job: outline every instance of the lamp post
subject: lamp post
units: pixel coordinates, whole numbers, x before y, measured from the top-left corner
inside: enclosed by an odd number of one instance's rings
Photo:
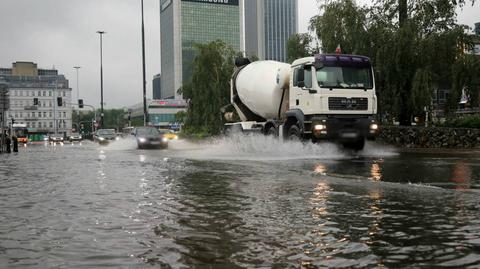
[[[146,77],[145,56],[145,40],[144,21],[143,0],[141,0],[141,15],[142,21],[141,25],[142,29],[141,28],[142,34],[142,54],[143,74],[143,100],[144,120],[144,127],[145,125],[146,127],[149,122],[147,109],[146,90]]]
[[[77,88],[77,101],[78,103],[79,95],[79,69],[82,67],[78,66],[74,66],[74,67],[76,70],[76,79],[77,79],[76,83],[77,85],[76,84]]]
[[[103,119],[104,115],[103,108],[103,69],[103,63],[102,40],[103,34],[107,33],[103,31],[97,31],[100,37],[100,68],[101,86],[101,110],[100,121],[99,126],[102,127],[103,125]]]

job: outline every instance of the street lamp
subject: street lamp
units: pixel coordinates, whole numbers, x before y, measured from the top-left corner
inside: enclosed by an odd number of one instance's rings
[[[145,40],[144,21],[143,0],[141,0],[141,11],[142,21],[141,25],[142,29],[141,28],[142,34],[142,54],[143,74],[143,99],[144,119],[144,127],[145,125],[146,127],[149,122],[147,109],[146,92],[146,77],[145,56]]]
[[[102,40],[103,34],[107,33],[103,31],[97,31],[100,37],[100,67],[101,85],[101,108],[100,123],[100,127],[104,126],[103,125],[103,119],[104,115],[103,108],[103,63]]]
[[[77,88],[77,101],[78,103],[79,95],[79,69],[82,67],[78,66],[77,66],[72,67],[76,69],[77,82],[76,80],[77,86],[76,84]]]

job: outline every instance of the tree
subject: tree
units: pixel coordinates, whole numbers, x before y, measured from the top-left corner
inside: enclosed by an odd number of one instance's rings
[[[218,134],[222,128],[222,118],[220,112],[220,108],[229,103],[230,85],[230,78],[234,69],[234,63],[235,53],[232,48],[228,46],[222,41],[215,41],[207,44],[199,44],[195,45],[197,54],[193,62],[193,70],[191,82],[184,84],[180,91],[184,98],[188,100],[189,104],[186,117],[184,131],[187,133],[203,133],[211,135]]]
[[[292,63],[295,59],[304,57],[309,56],[312,54],[312,49],[310,46],[311,41],[312,43],[312,38],[309,34],[305,33],[298,33],[293,35],[288,39],[287,46],[287,51],[288,63]]]
[[[479,107],[480,77],[480,59],[474,55],[464,55],[458,58],[452,68],[453,76],[453,88],[449,97],[448,103],[450,109],[457,109],[461,96],[463,89],[469,98],[470,105],[473,107]]]
[[[365,27],[367,23],[366,18],[366,8],[364,8],[357,6],[354,0],[342,0],[334,2],[325,2],[325,4],[321,4],[320,8],[324,14],[313,17],[310,21],[310,29],[316,32],[318,38],[321,42],[322,51],[329,53],[333,53],[339,44],[341,47],[343,53],[352,54],[363,54],[366,47],[366,29]]]

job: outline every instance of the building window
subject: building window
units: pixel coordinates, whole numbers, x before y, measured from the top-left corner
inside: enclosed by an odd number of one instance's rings
[[[49,107],[52,107],[52,101],[49,101]]]
[[[52,96],[52,91],[49,91],[49,96]]]
[[[43,91],[43,96],[46,96],[46,91]]]
[[[38,91],[38,95],[36,96],[41,96],[41,91]]]
[[[28,122],[26,124],[28,129],[29,127],[30,129],[30,123]]]
[[[46,112],[44,110],[43,115],[43,117],[46,118],[47,116],[46,117]]]
[[[66,93],[67,92],[63,91],[63,97],[66,97]]]
[[[53,128],[53,122],[49,122],[49,127],[52,128]]]
[[[49,118],[52,118],[52,113],[53,112],[49,111]]]
[[[32,128],[36,128],[36,126],[35,122],[32,122],[31,124]]]
[[[63,117],[66,118],[66,112],[63,112]]]

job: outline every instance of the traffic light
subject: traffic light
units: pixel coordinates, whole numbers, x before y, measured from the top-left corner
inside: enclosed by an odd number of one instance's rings
[[[57,97],[57,104],[58,106],[62,106],[63,105],[62,98],[63,97]]]
[[[84,108],[83,101],[83,99],[78,99],[78,107],[80,108]]]
[[[33,101],[34,106],[38,106],[38,98],[34,98]]]

